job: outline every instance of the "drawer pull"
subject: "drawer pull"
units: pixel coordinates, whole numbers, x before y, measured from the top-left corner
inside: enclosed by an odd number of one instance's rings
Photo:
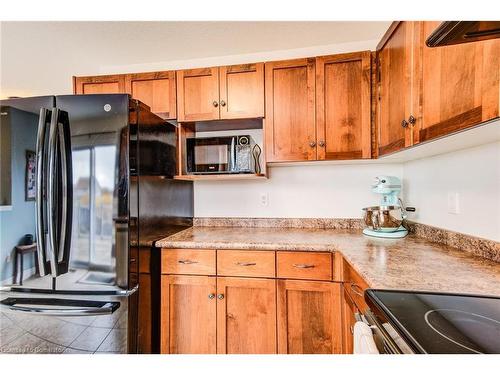
[[[306,269],[313,268],[316,266],[312,264],[293,264],[293,267],[301,269]]]
[[[247,267],[248,266],[254,266],[257,264],[254,262],[237,262],[236,265],[241,266]]]
[[[193,264],[197,264],[198,262],[199,261],[183,260],[179,260],[178,263],[188,265]]]
[[[352,291],[354,293],[359,296],[363,297],[363,291],[361,287],[355,283],[351,283],[353,284],[350,284],[350,288]]]

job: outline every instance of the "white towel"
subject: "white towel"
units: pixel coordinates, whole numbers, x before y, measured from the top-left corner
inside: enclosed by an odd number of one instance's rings
[[[368,325],[363,322],[359,321],[354,324],[354,335],[353,354],[380,354],[377,348],[374,340],[372,331]]]

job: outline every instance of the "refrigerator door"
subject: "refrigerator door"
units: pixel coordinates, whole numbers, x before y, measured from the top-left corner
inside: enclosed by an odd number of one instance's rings
[[[36,107],[10,128],[25,127],[31,123],[29,137],[23,133],[17,139],[13,133],[13,148],[39,150],[36,165],[40,167],[33,201],[26,203],[13,200],[12,211],[16,220],[4,220],[2,211],[1,231],[10,230],[18,233],[14,243],[1,247],[13,249],[24,235],[37,233],[38,277],[31,277],[21,285],[17,279],[11,282],[2,275],[2,285],[10,287],[0,294],[0,352],[120,352],[136,352],[137,300],[137,279],[128,276],[130,238],[138,237],[137,216],[138,199],[130,194],[138,194],[138,189],[131,187],[130,176],[136,152],[129,147],[134,137],[136,124],[131,121],[128,95],[83,95],[79,96],[59,96],[48,105]],[[12,190],[22,190],[23,186],[16,187]],[[28,138],[32,144],[26,145]]]

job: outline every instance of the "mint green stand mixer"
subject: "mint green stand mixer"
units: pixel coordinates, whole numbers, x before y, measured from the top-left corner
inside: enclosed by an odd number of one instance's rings
[[[399,178],[392,176],[377,176],[372,187],[372,192],[383,195],[379,206],[375,206],[363,208],[364,214],[364,222],[367,227],[362,231],[365,235],[384,238],[401,238],[407,236],[408,232],[405,226],[405,220],[407,216],[405,211],[415,211],[415,209],[409,207],[405,209],[401,200],[398,196],[401,190],[401,182]]]

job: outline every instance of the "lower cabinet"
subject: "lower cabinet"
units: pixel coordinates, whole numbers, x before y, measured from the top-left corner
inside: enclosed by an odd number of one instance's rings
[[[276,329],[276,281],[272,279],[217,277],[217,353],[222,354],[275,354],[277,350]]]
[[[216,278],[208,276],[184,276],[162,275],[161,316],[161,353],[180,354],[216,354]]]
[[[278,354],[321,354],[342,353],[341,299],[341,284],[330,282],[283,280],[278,280],[278,313],[277,317],[278,327]]]
[[[353,354],[353,342],[354,326],[356,322],[355,314],[359,311],[356,306],[354,302],[348,292],[344,288],[343,293],[343,303],[342,307],[343,309],[342,313],[343,325],[343,354]]]

